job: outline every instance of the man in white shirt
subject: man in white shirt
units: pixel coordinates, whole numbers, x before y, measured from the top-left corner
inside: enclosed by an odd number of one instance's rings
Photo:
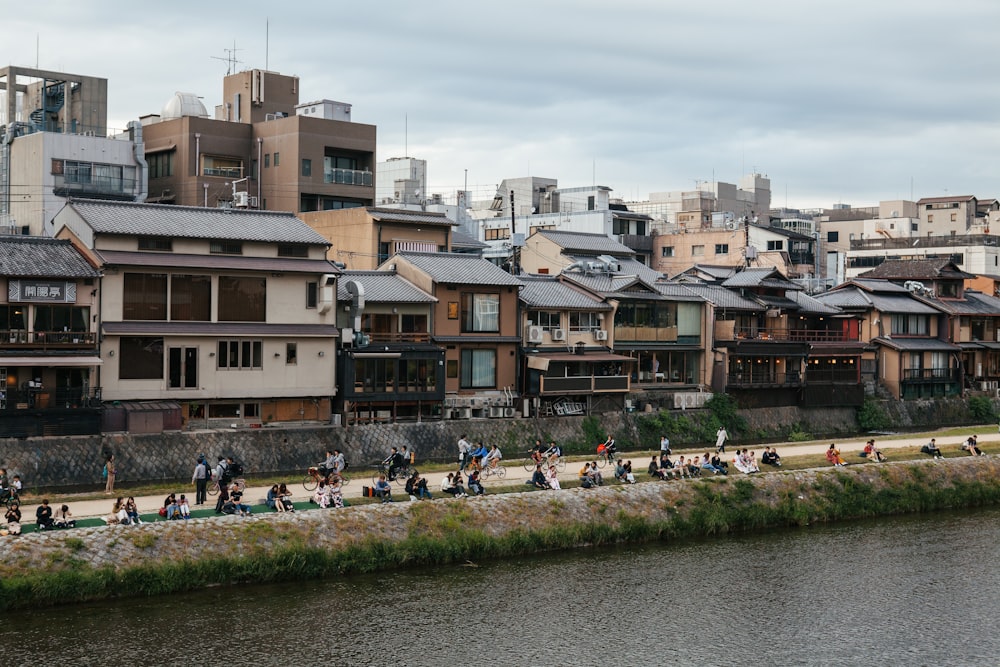
[[[668,456],[672,453],[671,451],[669,438],[665,435],[662,435],[660,441],[660,447],[661,455],[665,452]]]
[[[469,463],[471,448],[471,444],[467,439],[465,434],[463,434],[458,441],[459,466],[459,470],[464,472]]]

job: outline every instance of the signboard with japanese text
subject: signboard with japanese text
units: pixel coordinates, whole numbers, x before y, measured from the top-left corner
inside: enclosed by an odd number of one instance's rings
[[[76,284],[71,282],[34,280],[9,280],[8,285],[8,302],[15,302],[76,303]]]

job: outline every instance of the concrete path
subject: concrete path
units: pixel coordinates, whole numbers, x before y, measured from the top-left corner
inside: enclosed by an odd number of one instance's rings
[[[76,518],[99,517],[107,516],[111,511],[117,493],[102,499],[74,501],[71,497],[64,500]],[[488,494],[491,487],[524,484],[532,476],[522,468],[523,453],[517,452],[509,459],[505,459],[507,473],[504,480],[489,479],[483,484]],[[782,456],[822,454],[829,448],[830,441],[806,443],[779,443],[774,445]],[[927,443],[934,434],[926,433],[918,436],[881,441],[876,436],[876,445],[892,460],[891,450],[896,448],[917,447]],[[361,498],[363,486],[371,485],[371,474],[363,468],[353,468],[349,471],[350,483],[344,488],[343,497],[348,498]],[[856,455],[864,448],[867,437],[836,442],[843,456],[849,463],[865,463]],[[307,501],[310,495],[302,486],[303,473],[289,477],[275,476],[272,483],[286,482],[296,502]],[[946,457],[967,456],[960,448],[966,438],[951,436],[937,438],[937,444],[943,451]],[[638,480],[646,480],[646,470],[652,451],[624,453],[624,459],[631,459]],[[140,514],[156,513],[161,506],[165,495],[135,497]],[[435,498],[447,497],[440,489],[441,480],[447,475],[446,471],[427,473],[428,487]],[[269,486],[248,487],[244,495],[246,502],[255,506],[266,497]],[[559,476],[561,480],[575,480],[584,460],[580,457],[574,457]],[[33,523],[36,508],[42,499],[33,497],[21,507],[24,523]],[[985,426],[978,436],[980,444],[1000,442],[1000,435],[993,427]],[[707,445],[705,449],[674,450],[674,459],[682,453],[685,457],[714,450],[714,445]],[[180,484],[174,492],[179,496],[182,492],[193,502],[195,490],[193,484]],[[402,485],[393,484],[393,493],[396,500],[408,500]],[[214,508],[215,498],[210,495],[205,507]],[[735,445],[727,448],[726,457],[731,460]],[[758,445],[753,448],[759,461],[762,446]],[[610,476],[614,475],[606,467],[602,472]]]

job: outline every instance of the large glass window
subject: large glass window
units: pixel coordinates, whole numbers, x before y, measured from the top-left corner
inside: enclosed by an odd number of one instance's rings
[[[185,348],[175,347],[169,349],[169,369],[168,384],[170,388],[198,388],[197,378],[198,358],[198,348],[191,347]]]
[[[462,332],[499,332],[499,314],[500,294],[479,294],[469,293],[463,294],[462,305]]]
[[[170,320],[181,321],[211,321],[211,280],[210,276],[176,274],[171,276]]]
[[[557,311],[541,311],[535,310],[528,313],[528,321],[529,325],[536,325],[550,331],[561,327],[560,313]]]
[[[491,388],[496,386],[496,349],[462,349],[461,354],[461,388]]]
[[[124,320],[167,320],[167,274],[137,273],[125,273],[124,278],[123,315]]]
[[[173,163],[174,151],[164,151],[146,155],[149,169],[149,178],[154,179],[164,177],[168,177],[173,175]]]
[[[219,176],[233,178],[241,178],[243,175],[243,164],[242,159],[208,155],[202,155],[203,169],[204,176]]]
[[[89,308],[77,306],[55,305],[35,305],[34,310],[34,332],[87,332],[89,320]]]
[[[266,322],[266,282],[265,278],[220,276],[218,280],[219,290],[218,321]]]
[[[583,312],[575,311],[570,313],[569,317],[570,323],[570,330],[574,332],[585,332],[595,330],[601,328],[601,323],[597,313],[593,312]]]
[[[119,348],[119,379],[162,379],[164,374],[164,341],[162,337],[121,337]]]
[[[928,335],[929,331],[929,317],[925,315],[916,315],[894,314],[891,319],[891,333],[894,335]]]
[[[262,369],[262,340],[219,340],[218,345],[218,368],[223,369],[237,370],[242,369]]]

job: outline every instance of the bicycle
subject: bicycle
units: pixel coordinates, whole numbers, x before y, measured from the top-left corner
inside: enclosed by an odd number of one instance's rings
[[[307,474],[303,480],[302,484],[305,490],[309,492],[315,491],[319,484],[320,480],[325,477],[316,466],[310,466],[307,471]],[[339,479],[341,486],[345,486],[349,483],[349,479],[342,474],[338,473],[332,473],[328,476],[332,479]]]
[[[220,492],[220,482],[213,479],[212,483],[208,485],[206,490],[208,495],[215,496]],[[245,489],[247,484],[245,478],[236,478],[227,483],[235,483],[239,492],[242,493]]]
[[[372,478],[373,487],[378,482],[380,475],[385,475],[386,479],[398,485],[404,485],[407,478],[418,472],[409,462],[405,461],[395,469],[395,476],[390,479],[389,468],[389,464],[382,462],[374,465],[375,471]]]
[[[4,490],[0,496],[0,502],[3,502],[7,509],[11,509],[16,504],[20,505],[20,499],[18,491],[12,487]]]
[[[609,465],[614,468],[618,456],[614,450],[608,450],[603,444],[598,446],[598,453],[596,461],[598,468],[603,468]]]
[[[486,465],[481,471],[481,477],[483,481],[493,476],[503,480],[506,476],[506,468],[498,462],[496,465]]]

